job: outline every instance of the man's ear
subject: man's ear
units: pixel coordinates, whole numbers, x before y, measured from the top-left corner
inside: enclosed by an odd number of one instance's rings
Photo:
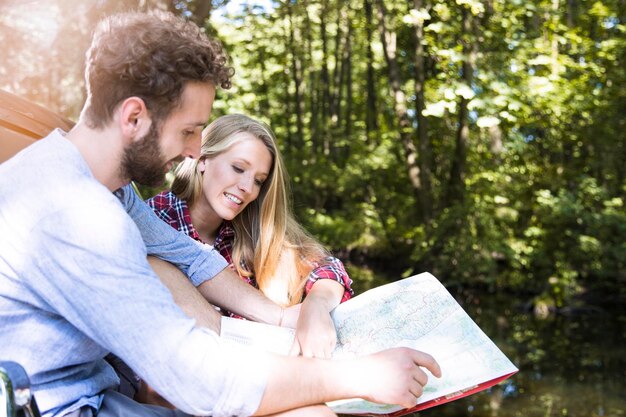
[[[133,141],[143,138],[148,132],[152,122],[150,118],[144,101],[138,97],[129,97],[122,102],[119,109],[120,115],[120,127],[123,134],[124,138]]]

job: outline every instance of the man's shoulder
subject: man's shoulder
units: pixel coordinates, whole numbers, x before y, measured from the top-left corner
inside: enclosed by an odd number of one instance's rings
[[[31,145],[0,166],[0,188],[7,191],[0,194],[0,201],[6,202],[0,210],[13,212],[10,214],[24,219],[28,223],[36,223],[46,218],[52,218],[65,212],[72,213],[96,209],[100,212],[125,212],[113,194],[94,178],[86,163],[76,148],[59,134],[54,132],[47,137]]]
[[[60,135],[53,132],[47,137],[30,146],[15,157],[20,167],[17,175],[26,178],[30,177],[25,192],[31,187],[49,189],[54,193],[51,198],[58,194],[59,199],[66,199],[78,201],[87,201],[92,198],[102,198],[112,201],[116,201],[111,192],[95,178],[86,162],[76,147]]]
[[[28,146],[0,165],[5,180],[18,181],[24,180],[30,186],[56,181],[67,181],[69,186],[74,182],[64,178],[68,177],[78,180],[84,177],[93,177],[86,163],[74,145],[63,137],[63,132],[59,130],[54,130],[46,137]]]
[[[70,228],[81,229],[87,234],[100,233],[119,228],[126,229],[134,224],[118,199],[107,189],[99,183],[80,179],[64,185],[57,182],[51,183],[49,189],[41,195],[40,203],[36,204],[33,208],[39,212],[34,220],[43,229],[50,230],[54,229],[61,232]]]

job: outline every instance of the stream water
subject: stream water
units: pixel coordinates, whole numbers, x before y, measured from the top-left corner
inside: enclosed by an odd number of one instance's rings
[[[414,414],[420,417],[443,417],[462,416],[485,417],[591,417],[626,416],[626,310],[608,311],[603,308],[596,308],[539,318],[517,307],[508,298],[486,294],[457,297],[464,308],[483,330],[517,366],[520,371],[508,380],[489,390]]]

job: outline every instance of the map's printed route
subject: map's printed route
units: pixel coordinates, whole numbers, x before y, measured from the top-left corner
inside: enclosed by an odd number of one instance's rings
[[[393,347],[406,346],[431,354],[440,364],[443,376],[439,379],[429,374],[429,381],[417,403],[423,403],[474,387],[480,384],[518,370],[472,320],[440,282],[432,274],[425,273],[373,289],[337,307],[332,314],[338,334],[338,343],[332,358],[348,357],[367,354]],[[360,399],[335,401],[329,404],[334,411],[341,414],[386,414],[401,410],[400,406],[374,404]]]
[[[369,354],[388,348],[393,341],[417,340],[436,328],[460,306],[443,286],[431,275],[434,280],[410,278],[373,289],[355,298],[348,304],[343,304],[332,313],[338,336],[338,343],[332,357],[339,357]]]

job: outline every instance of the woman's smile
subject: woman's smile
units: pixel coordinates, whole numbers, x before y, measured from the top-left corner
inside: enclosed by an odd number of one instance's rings
[[[273,161],[273,157],[263,142],[249,133],[243,132],[237,134],[241,136],[230,148],[214,157],[203,160],[199,166],[203,170],[202,191],[207,207],[216,216],[223,220],[232,220],[244,210],[246,206],[258,198],[263,184],[270,173]]]

